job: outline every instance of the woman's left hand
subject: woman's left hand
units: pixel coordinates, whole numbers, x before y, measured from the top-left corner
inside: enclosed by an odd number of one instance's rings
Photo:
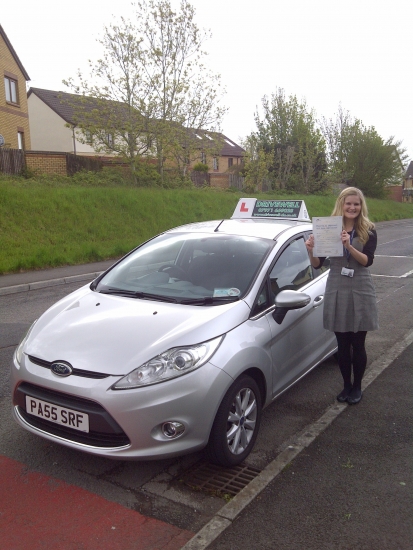
[[[344,229],[341,233],[341,238],[343,245],[346,249],[349,249],[351,245],[350,244],[350,236]]]

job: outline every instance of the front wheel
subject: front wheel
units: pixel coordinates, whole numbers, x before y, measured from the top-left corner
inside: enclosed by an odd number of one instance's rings
[[[243,375],[230,387],[223,399],[217,412],[212,428],[208,444],[206,449],[209,460],[213,463],[228,467],[235,466],[244,461],[253,449],[260,425],[262,408],[260,391],[254,379],[247,375]]]

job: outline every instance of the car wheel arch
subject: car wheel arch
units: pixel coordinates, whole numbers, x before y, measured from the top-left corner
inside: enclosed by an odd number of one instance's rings
[[[267,400],[267,385],[266,380],[264,374],[260,369],[256,367],[252,367],[242,372],[237,378],[237,379],[244,375],[247,375],[254,379],[258,386],[260,391],[262,406],[265,407]]]

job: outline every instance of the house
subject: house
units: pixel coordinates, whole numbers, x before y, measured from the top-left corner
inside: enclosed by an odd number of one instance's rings
[[[88,144],[81,143],[77,138],[76,133],[76,126],[74,122],[75,117],[73,108],[69,103],[75,95],[71,94],[37,88],[30,88],[27,96],[31,135],[32,149],[38,151],[66,152],[81,155],[96,155],[94,149]]]
[[[410,161],[408,167],[404,176],[403,191],[403,196],[402,198],[403,202],[413,202],[413,161]]]
[[[28,108],[26,90],[26,82],[30,80],[29,76],[1,25],[0,26],[0,70],[4,81],[4,85],[0,87],[0,136],[1,134],[0,142],[3,147],[14,149],[31,149],[31,144]]]
[[[189,129],[190,133],[199,140],[199,153],[195,159],[191,164],[193,165],[198,162],[208,165],[210,172],[225,172],[242,163],[245,152],[245,150],[229,138],[222,133],[200,130]],[[213,141],[218,144],[217,148],[212,147]],[[217,154],[212,153],[216,150]]]
[[[32,149],[39,151],[58,151],[90,156],[101,155],[90,144],[79,141],[78,130],[76,126],[76,114],[73,107],[76,101],[90,113],[99,106],[92,98],[86,98],[65,92],[61,92],[36,88],[30,88],[28,95],[28,103],[32,141]],[[210,131],[187,129],[187,136],[194,142],[199,144],[196,155],[191,155],[189,162],[191,167],[196,163],[201,162],[208,165],[211,172],[224,172],[233,166],[241,164],[245,150],[223,134]],[[185,161],[185,145],[183,145],[182,161]],[[120,104],[114,104],[114,108],[118,109]],[[108,144],[110,145],[111,138],[108,134]],[[212,146],[218,143],[218,148]],[[110,157],[110,152],[104,154]],[[210,151],[217,151],[213,155]]]

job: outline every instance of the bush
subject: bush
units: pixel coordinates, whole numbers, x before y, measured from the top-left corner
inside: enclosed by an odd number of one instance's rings
[[[159,174],[155,165],[148,162],[140,161],[135,163],[134,184],[141,187],[161,186],[161,178]]]
[[[177,170],[168,169],[164,171],[164,176],[162,184],[162,187],[166,189],[185,189],[193,188],[193,184],[189,176],[184,176]]]
[[[201,162],[199,162],[193,166],[193,171],[195,171],[207,173],[209,170],[209,169],[208,165]]]

